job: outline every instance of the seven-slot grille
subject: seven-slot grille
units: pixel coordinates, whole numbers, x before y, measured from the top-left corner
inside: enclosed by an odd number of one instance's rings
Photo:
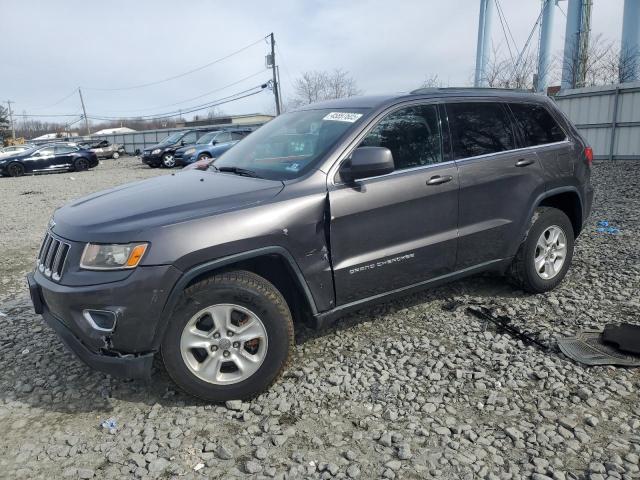
[[[36,264],[38,269],[47,277],[51,278],[55,281],[59,281],[61,277],[65,262],[67,256],[70,248],[69,244],[65,243],[54,237],[48,231],[39,252]]]

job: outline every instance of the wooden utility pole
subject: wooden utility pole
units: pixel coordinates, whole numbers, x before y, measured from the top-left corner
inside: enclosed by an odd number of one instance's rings
[[[80,87],[78,87],[78,90],[81,103],[84,117],[87,134],[87,135],[91,135],[90,129],[89,126],[89,122],[86,111],[85,105],[83,99],[82,93]]]
[[[272,33],[270,34],[271,50],[271,64],[273,79],[273,85],[275,101],[276,109],[276,114],[280,116],[281,110],[280,106],[279,85],[277,75],[276,65],[275,58],[275,45],[274,34]]]
[[[11,103],[16,103],[7,99],[8,110],[10,121],[11,128],[13,140],[14,139],[16,138],[15,132],[15,128],[12,114]]]

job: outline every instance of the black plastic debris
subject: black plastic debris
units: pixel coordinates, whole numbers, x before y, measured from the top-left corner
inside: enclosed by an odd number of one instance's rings
[[[584,330],[578,332],[576,336],[562,338],[558,340],[558,345],[561,351],[568,357],[575,361],[589,366],[606,365],[612,365],[630,367],[640,367],[640,356],[636,356],[624,353],[603,340],[603,332],[599,330]]]
[[[621,324],[611,324],[607,325],[602,333],[602,338],[604,342],[617,347],[620,351],[636,355],[640,355],[640,325],[635,325],[628,323],[623,323]]]
[[[498,331],[506,333],[517,339],[522,341],[526,345],[531,345],[543,351],[548,351],[549,347],[539,341],[530,333],[524,331],[516,326],[511,324],[511,318],[505,315],[497,315],[489,308],[482,306],[475,307],[467,307],[466,312],[485,322],[490,322],[494,324],[498,327]]]

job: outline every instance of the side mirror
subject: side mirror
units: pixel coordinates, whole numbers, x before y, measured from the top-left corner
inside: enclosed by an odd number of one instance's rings
[[[181,140],[180,143],[181,146],[184,146],[185,144],[184,140]]]
[[[350,160],[345,163],[341,170],[341,176],[345,181],[349,181],[383,175],[393,172],[395,168],[392,152],[387,147],[359,147],[353,151]]]

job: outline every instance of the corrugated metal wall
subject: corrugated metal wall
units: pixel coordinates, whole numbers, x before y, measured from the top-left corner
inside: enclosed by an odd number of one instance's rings
[[[629,83],[602,87],[592,87],[562,91],[554,97],[559,107],[570,119],[594,149],[595,159],[640,159],[640,83]]]

